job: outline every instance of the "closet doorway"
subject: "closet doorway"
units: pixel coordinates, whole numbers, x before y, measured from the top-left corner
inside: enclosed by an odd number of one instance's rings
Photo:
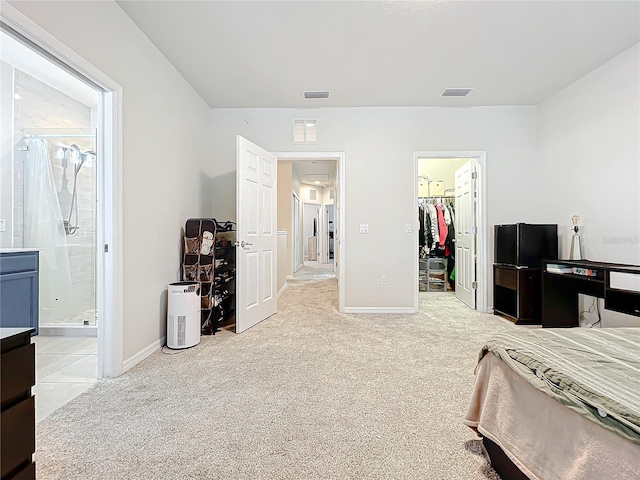
[[[487,231],[484,210],[484,186],[485,152],[415,152],[414,157],[415,179],[415,196],[417,200],[418,222],[415,250],[416,254],[415,267],[415,306],[419,309],[419,295],[453,295],[470,308],[485,312],[488,304],[486,239]]]

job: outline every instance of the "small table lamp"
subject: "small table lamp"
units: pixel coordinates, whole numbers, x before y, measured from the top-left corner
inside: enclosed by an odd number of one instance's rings
[[[579,226],[578,226],[580,218],[576,215],[571,217],[573,228],[574,234],[573,232],[571,243],[570,254],[569,256],[570,260],[578,260],[582,259],[580,238],[579,233]]]

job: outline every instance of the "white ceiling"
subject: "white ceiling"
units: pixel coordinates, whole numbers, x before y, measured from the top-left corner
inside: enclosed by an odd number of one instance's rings
[[[384,1],[137,1],[119,0],[119,4],[211,107],[300,107],[501,105],[536,104],[640,41],[640,1]],[[446,87],[473,87],[472,93],[464,98],[443,98],[439,96]],[[302,90],[329,90],[330,98],[326,100],[303,100]]]

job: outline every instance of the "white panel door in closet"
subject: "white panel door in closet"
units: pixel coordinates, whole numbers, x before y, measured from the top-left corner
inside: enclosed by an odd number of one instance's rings
[[[476,261],[475,257],[476,237],[475,205],[476,199],[475,176],[475,160],[470,160],[455,172],[455,233],[456,237],[455,248],[455,293],[457,298],[472,309],[476,309],[476,290],[475,286],[476,276]]]
[[[238,135],[237,140],[237,177],[236,290],[236,333],[240,333],[274,314],[276,310],[277,278],[277,237],[276,226],[277,204],[277,160],[274,155]]]

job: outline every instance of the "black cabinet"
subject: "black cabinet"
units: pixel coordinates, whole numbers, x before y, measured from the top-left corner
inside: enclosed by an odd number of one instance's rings
[[[0,366],[1,370],[0,385],[1,404],[0,423],[0,474],[2,479],[35,479],[35,466],[32,456],[35,450],[35,404],[31,389],[35,383],[35,345],[31,343],[31,334],[35,332],[33,328],[0,328],[1,343]]]
[[[516,324],[540,324],[541,320],[542,288],[541,264],[543,258],[557,258],[558,254],[557,224],[536,224],[516,223],[518,224],[494,225],[494,289],[494,313],[514,320]]]
[[[494,265],[494,313],[504,316],[512,320],[517,324],[539,324],[541,313],[541,269],[503,265]]]

